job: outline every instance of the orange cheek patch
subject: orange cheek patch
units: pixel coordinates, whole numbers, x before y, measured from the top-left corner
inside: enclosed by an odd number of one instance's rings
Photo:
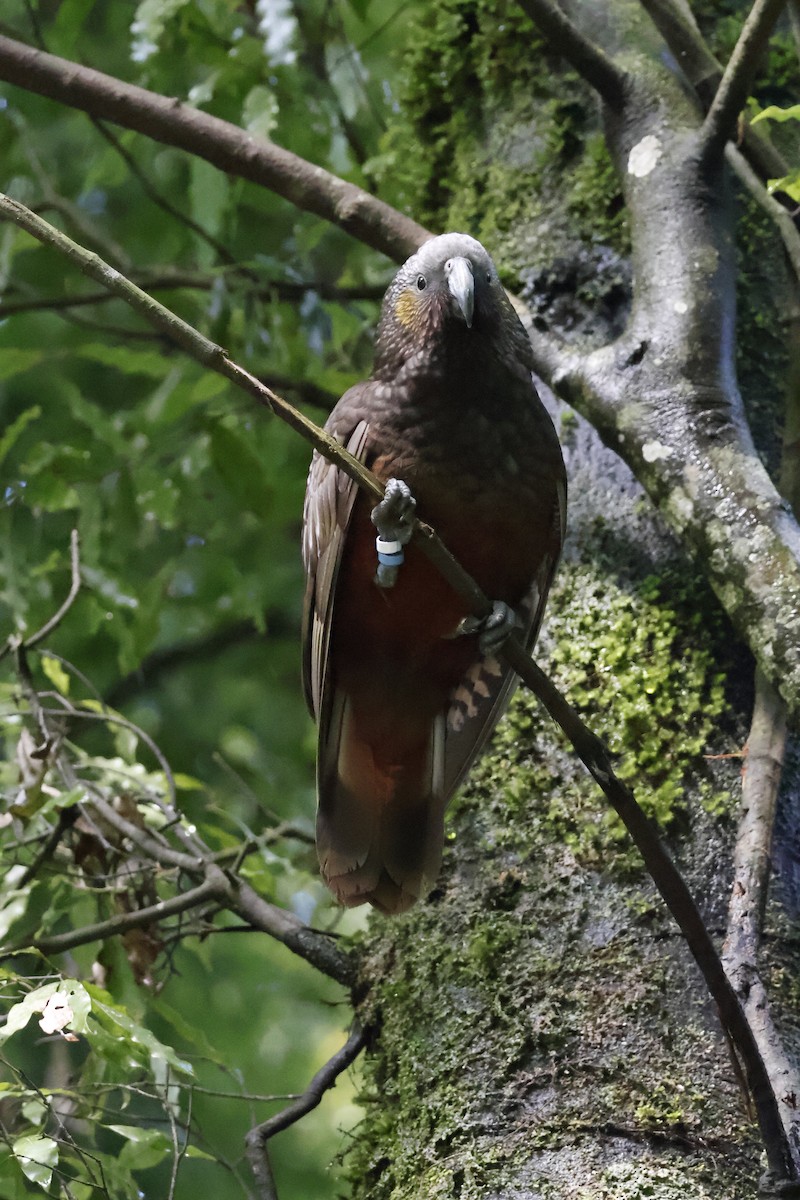
[[[404,327],[413,326],[418,321],[418,306],[416,298],[410,291],[405,291],[401,293],[396,302],[395,309],[395,314],[398,320]]]

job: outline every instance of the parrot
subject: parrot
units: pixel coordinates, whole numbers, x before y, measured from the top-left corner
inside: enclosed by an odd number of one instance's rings
[[[503,713],[517,678],[498,656],[503,641],[514,627],[532,651],[565,535],[566,473],[556,429],[533,385],[530,342],[482,243],[456,231],[430,238],[399,268],[385,295],[376,334],[372,375],[344,392],[324,427],[385,485],[385,498],[377,505],[343,472],[315,450],[309,470],[303,515],[302,551],[307,580],[303,618],[303,679],[306,702],[318,725],[316,846],[322,877],[338,903],[347,907],[368,903],[387,916],[404,912],[434,889],[442,865],[445,809]],[[412,539],[416,509],[493,602],[491,617],[479,622]]]

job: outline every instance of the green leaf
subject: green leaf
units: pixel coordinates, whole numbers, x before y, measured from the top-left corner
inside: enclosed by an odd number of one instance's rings
[[[25,1176],[32,1182],[44,1188],[49,1188],[54,1167],[58,1164],[58,1145],[53,1139],[36,1135],[26,1135],[15,1140],[13,1144],[13,1151]]]
[[[229,185],[226,174],[202,159],[193,156],[190,165],[191,169],[189,194],[191,207],[191,214],[195,221],[214,237],[220,233],[227,205]],[[215,252],[204,240],[199,248],[209,264],[214,260]]]
[[[106,1127],[128,1140],[120,1154],[120,1163],[131,1170],[151,1168],[161,1162],[173,1149],[172,1141],[162,1131],[135,1126],[114,1124]]]
[[[44,354],[42,350],[31,350],[6,347],[0,354],[0,380],[5,380],[28,370],[42,361]]]
[[[211,430],[211,452],[213,464],[227,489],[241,507],[263,517],[269,508],[271,491],[262,464],[246,441],[226,425],[217,422]]]
[[[262,85],[257,85],[247,95],[243,109],[243,122],[249,133],[268,139],[277,124],[278,110],[278,103],[274,92]]]
[[[147,1051],[153,1066],[153,1059],[167,1064],[180,1073],[190,1076],[194,1076],[194,1070],[190,1063],[180,1058],[175,1051],[158,1040],[154,1034],[134,1020],[126,1011],[111,1004],[103,991],[95,986],[87,983],[86,988],[92,1000],[92,1014],[106,1024],[123,1031],[130,1043]]]
[[[783,177],[778,179],[770,179],[768,182],[768,191],[771,193],[779,190],[785,192],[791,199],[800,204],[800,168]]]
[[[763,120],[774,120],[782,123],[789,120],[800,120],[800,103],[784,109],[774,105],[771,105],[764,109],[751,119],[752,126]]]
[[[74,352],[83,358],[118,370],[124,374],[142,375],[159,381],[168,369],[168,360],[159,352],[134,349],[117,344],[111,345],[93,343],[78,346]]]
[[[178,772],[173,775],[174,782],[177,789],[183,791],[187,791],[204,790],[206,785],[201,781],[184,773]]]
[[[5,458],[27,426],[40,417],[42,411],[40,405],[35,405],[20,414],[11,424],[0,439],[0,463]],[[4,362],[6,351],[0,354],[0,363]]]
[[[42,655],[40,660],[43,672],[61,694],[65,696],[69,696],[70,684],[70,677],[60,661],[47,655]]]

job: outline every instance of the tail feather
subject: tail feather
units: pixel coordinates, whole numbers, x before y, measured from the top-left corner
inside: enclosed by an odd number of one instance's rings
[[[339,902],[349,907],[368,902],[388,915],[405,911],[433,887],[441,864],[445,807],[448,797],[443,794],[444,762],[444,717],[438,717],[403,746],[402,758],[387,747],[375,748],[361,736],[349,701],[342,697],[332,711],[327,754],[320,754],[319,803],[317,818],[317,844],[322,875]]]

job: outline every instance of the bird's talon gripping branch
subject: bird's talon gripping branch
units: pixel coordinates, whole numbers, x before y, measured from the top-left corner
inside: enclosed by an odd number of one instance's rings
[[[378,563],[375,580],[379,587],[390,588],[395,585],[399,569],[404,560],[404,547],[412,537],[416,502],[407,484],[400,479],[388,479],[384,499],[372,510],[371,519],[378,531],[376,542]]]
[[[458,633],[465,634],[477,633],[479,650],[484,656],[496,653],[519,624],[517,616],[513,609],[503,601],[493,601],[493,612],[484,618],[467,617],[460,624]]]
[[[484,655],[489,655],[498,652],[507,639],[518,625],[517,615],[513,609],[503,601],[493,601],[493,612],[485,619],[478,637],[479,650]]]

